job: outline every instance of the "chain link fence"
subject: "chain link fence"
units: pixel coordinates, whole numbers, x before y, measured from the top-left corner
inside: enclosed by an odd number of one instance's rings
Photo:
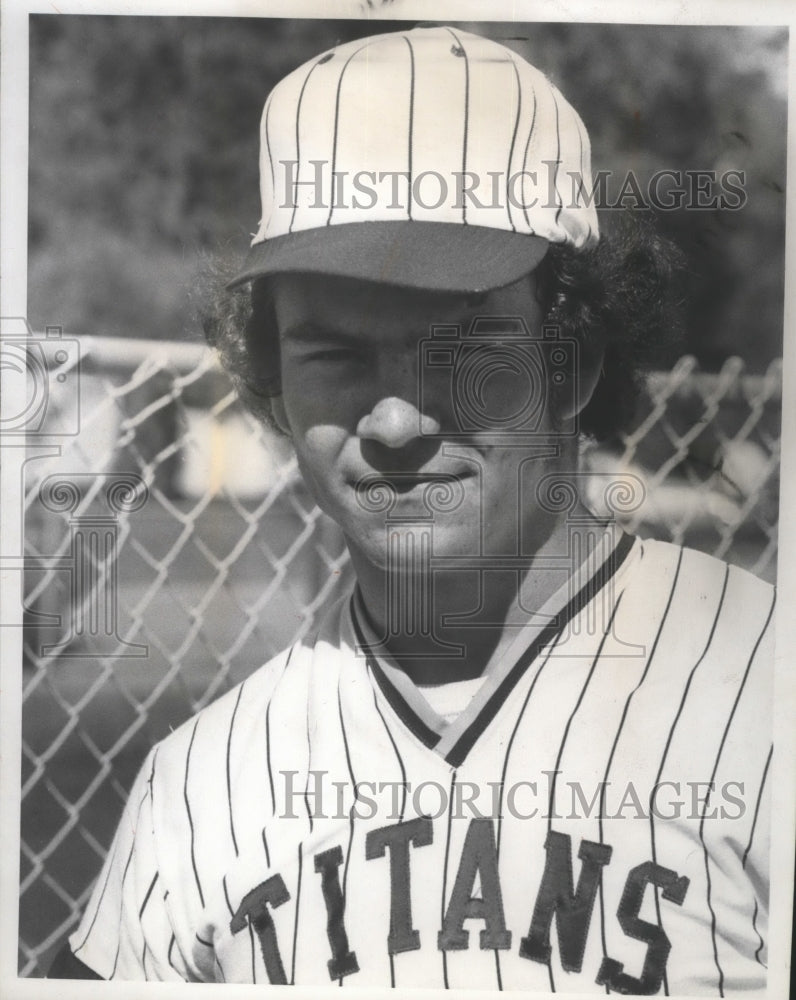
[[[130,784],[149,746],[308,630],[353,576],[339,529],[317,510],[303,485],[287,442],[244,413],[210,351],[195,344],[84,338],[74,350],[61,350],[60,372],[73,395],[51,393],[27,463],[25,506],[25,602],[19,970],[22,976],[44,975],[57,946],[78,920],[115,829]],[[645,502],[627,516],[625,528],[638,534],[683,542],[742,565],[770,580],[775,579],[782,367],[776,362],[764,376],[744,374],[742,361],[730,358],[718,374],[701,374],[692,358],[682,358],[671,372],[652,375],[630,434],[605,446],[585,446],[584,466],[598,475],[638,477],[645,485]],[[46,436],[60,426],[67,436]]]

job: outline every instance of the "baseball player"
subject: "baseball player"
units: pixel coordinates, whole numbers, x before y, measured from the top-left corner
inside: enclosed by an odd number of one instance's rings
[[[246,329],[211,333],[245,400],[290,437],[303,475],[318,503],[343,529],[357,578],[312,636],[295,644],[153,748],[140,772],[84,917],[51,976],[321,985],[470,988],[582,993],[752,995],[765,991],[766,971],[773,590],[746,572],[686,548],[627,536],[610,516],[634,490],[630,478],[604,484],[606,516],[593,513],[578,466],[578,436],[609,434],[625,420],[638,367],[666,334],[668,261],[660,242],[643,230],[612,240],[601,235],[591,192],[589,136],[575,110],[542,74],[502,44],[450,27],[423,27],[361,39],[316,56],[279,83],[265,103],[261,131],[262,220],[237,283],[251,282],[252,311]]]

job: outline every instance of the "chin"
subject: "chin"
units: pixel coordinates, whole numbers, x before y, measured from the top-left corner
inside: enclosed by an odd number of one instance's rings
[[[479,554],[480,531],[462,532],[460,528],[435,528],[427,524],[422,523],[413,525],[403,524],[390,524],[366,539],[360,536],[354,539],[349,535],[349,547],[354,546],[371,565],[385,571],[391,570],[398,573],[412,575],[420,573],[428,566],[427,559],[437,559],[448,557],[474,558]]]

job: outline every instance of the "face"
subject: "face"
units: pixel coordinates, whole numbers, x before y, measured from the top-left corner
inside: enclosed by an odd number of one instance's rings
[[[282,394],[275,402],[274,415],[293,441],[302,474],[320,507],[342,527],[354,558],[386,566],[386,529],[389,522],[432,518],[434,555],[531,554],[549,537],[556,517],[539,506],[533,488],[541,475],[573,465],[573,438],[535,440],[495,432],[495,428],[516,426],[519,413],[532,421],[538,434],[560,427],[561,413],[554,419],[539,364],[516,365],[517,348],[499,344],[452,354],[429,340],[432,324],[460,328],[453,345],[460,344],[475,317],[523,317],[531,336],[539,337],[542,319],[533,274],[516,284],[478,297],[407,291],[384,285],[308,275],[284,275],[274,279],[274,301],[281,342]]]

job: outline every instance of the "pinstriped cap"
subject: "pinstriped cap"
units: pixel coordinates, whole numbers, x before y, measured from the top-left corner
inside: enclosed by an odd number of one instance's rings
[[[279,272],[311,272],[381,281],[401,286],[451,291],[478,291],[509,284],[535,268],[552,242],[583,249],[598,242],[598,223],[592,196],[589,139],[580,117],[546,77],[513,51],[496,42],[449,27],[418,28],[351,41],[309,61],[282,80],[270,94],[262,114],[260,170],[262,217],[243,269],[230,285]]]

